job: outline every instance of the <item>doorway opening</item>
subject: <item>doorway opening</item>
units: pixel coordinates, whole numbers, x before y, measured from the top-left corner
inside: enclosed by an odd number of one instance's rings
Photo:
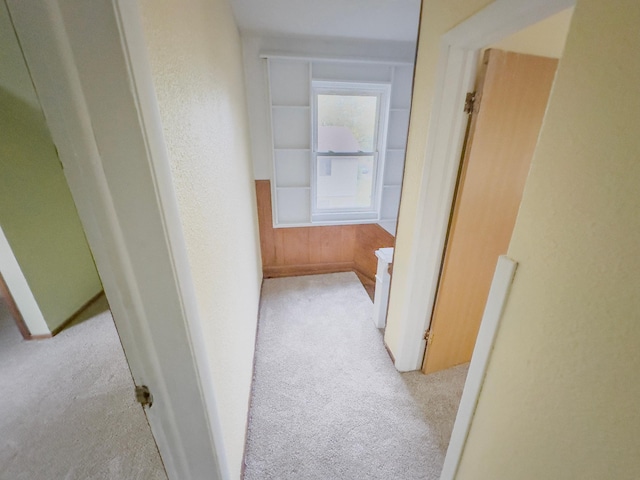
[[[429,274],[434,271],[434,278],[430,279],[435,297],[436,286],[445,275],[440,276],[438,266],[442,265],[441,272],[446,272],[447,253],[443,251],[445,243],[450,247],[449,257],[453,248],[451,240],[455,235],[455,230],[446,238],[449,233],[449,224],[454,226],[461,209],[464,188],[471,163],[467,165],[463,162],[458,176],[458,167],[461,158],[470,155],[477,140],[473,138],[462,153],[461,146],[465,137],[467,121],[457,109],[464,104],[466,93],[474,91],[480,49],[489,48],[489,57],[503,53],[491,53],[491,48],[520,50],[509,45],[509,41],[522,37],[543,25],[545,17],[553,24],[553,15],[572,4],[549,1],[536,12],[524,11],[526,7],[514,5],[502,11],[495,3],[443,36],[439,69],[439,83],[436,89],[436,100],[432,114],[427,155],[431,176],[448,180],[428,193],[420,207],[434,224],[439,222],[438,215],[443,222],[441,231],[439,225],[432,233],[443,242],[438,247],[432,238],[427,254],[415,257],[420,260],[418,268],[424,268],[427,262],[433,262]],[[474,355],[471,363],[463,396],[458,411],[441,478],[446,479],[454,478],[484,377],[488,356],[497,326],[497,320],[475,349],[486,350],[487,355]],[[406,338],[413,345],[401,353],[402,357],[396,365],[401,369],[421,368],[426,341],[420,345]],[[567,10],[564,32],[560,37],[563,45],[567,32],[572,12]],[[530,26],[512,37],[506,36],[526,25],[522,18],[528,18]],[[452,201],[458,177],[460,186],[455,196],[458,202]],[[534,150],[538,134],[534,132],[533,138]],[[435,341],[438,333],[432,332],[431,342]],[[507,227],[506,232],[507,244],[511,234]],[[475,340],[475,333],[471,337],[471,351]],[[514,182],[498,182],[498,185],[509,185]],[[547,104],[545,100],[541,106],[543,114]],[[504,140],[493,140],[499,146]],[[484,182],[491,184],[491,175]],[[509,275],[514,274],[512,264]],[[528,164],[524,170],[526,179]],[[515,204],[517,213],[519,199]],[[482,110],[480,106],[476,115]]]
[[[572,13],[569,8],[487,47],[478,68],[474,88],[467,96],[466,111],[469,117],[451,211],[434,305],[426,337],[426,351],[422,367],[423,373],[430,373],[470,361],[498,257],[506,254],[515,223],[531,161],[555,76],[558,60],[562,52]]]
[[[5,441],[0,455],[1,477],[6,478],[85,478],[108,477],[131,478],[149,474],[149,478],[167,479],[143,409],[135,400],[133,380],[103,290],[101,281],[48,125],[6,2],[0,1],[0,182],[0,392],[0,434]]]

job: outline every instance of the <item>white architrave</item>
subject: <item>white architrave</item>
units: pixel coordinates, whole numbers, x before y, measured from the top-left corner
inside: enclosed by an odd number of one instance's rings
[[[80,0],[7,0],[9,10],[82,222],[95,259],[135,383],[148,385],[154,397],[154,404],[146,413],[170,479],[229,479],[211,378],[207,369],[200,324],[152,82],[149,70],[137,2],[114,0],[87,2]]]
[[[399,296],[403,311],[399,319],[400,339],[394,354],[396,368],[400,371],[420,370],[425,348],[423,334],[428,328],[433,307],[460,157],[466,126],[466,116],[462,108],[466,94],[473,86],[478,64],[477,60],[480,50],[486,46],[575,4],[575,0],[497,0],[444,35],[441,40],[434,99],[427,137],[427,147],[421,183],[423,187],[419,198],[416,218],[420,220],[414,225],[407,283],[409,288]]]
[[[46,335],[50,335],[51,332],[26,280],[0,225],[0,271],[18,309],[30,334],[34,336]]]

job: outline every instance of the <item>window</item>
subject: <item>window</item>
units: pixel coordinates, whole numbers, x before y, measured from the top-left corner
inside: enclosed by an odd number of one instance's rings
[[[312,81],[313,106],[312,113],[313,144],[312,149],[312,185],[311,220],[316,223],[344,221],[373,220],[379,219],[380,202],[387,122],[390,86],[382,84]]]
[[[270,106],[271,165],[267,165],[266,150],[262,140],[255,145],[256,163],[263,176],[269,166],[271,170],[272,205],[273,225],[277,228],[339,224],[378,223],[393,234],[398,213],[410,109],[413,68],[412,64],[394,64],[352,61],[332,61],[324,59],[283,58],[267,58],[268,101]],[[348,110],[366,112],[361,128],[354,125],[354,117]],[[339,101],[343,104],[341,116],[329,111]],[[323,127],[318,139],[318,124]]]

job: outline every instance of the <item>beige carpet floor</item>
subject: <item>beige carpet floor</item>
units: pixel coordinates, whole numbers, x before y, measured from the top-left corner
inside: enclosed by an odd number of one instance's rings
[[[134,401],[133,382],[106,301],[95,303],[85,317],[91,317],[48,340],[24,342],[0,297],[0,480],[166,480],[166,475],[142,408]]]
[[[389,480],[438,479],[440,474],[467,372],[467,364],[427,376],[417,372],[398,374],[384,348],[380,332],[371,321],[372,303],[354,273],[337,274],[265,280],[260,314],[255,373],[247,443],[245,480],[277,479],[368,480]]]

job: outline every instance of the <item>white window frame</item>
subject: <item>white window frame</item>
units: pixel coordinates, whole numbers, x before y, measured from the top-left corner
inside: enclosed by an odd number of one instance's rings
[[[311,160],[311,223],[315,224],[374,223],[380,221],[380,214],[385,157],[390,103],[391,84],[366,82],[312,80],[311,91],[312,102],[311,115],[312,141]],[[378,97],[378,109],[376,115],[376,127],[374,145],[374,152],[337,152],[333,154],[317,151],[317,134],[318,130],[317,113],[317,97],[322,94],[345,95],[362,95]],[[318,209],[317,204],[317,168],[319,156],[374,156],[372,199],[371,207],[363,208],[348,208]]]

